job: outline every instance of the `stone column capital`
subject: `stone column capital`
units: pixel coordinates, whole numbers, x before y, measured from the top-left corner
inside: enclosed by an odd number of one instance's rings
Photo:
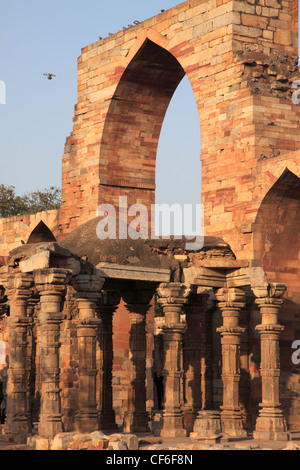
[[[7,278],[3,283],[3,285],[5,288],[7,297],[11,300],[14,300],[20,298],[24,298],[24,301],[32,295],[32,291],[33,279],[32,275],[25,273],[16,273],[14,274],[10,274]]]
[[[49,268],[45,269],[40,269],[33,272],[34,283],[39,294],[51,295],[52,293],[60,295],[64,294],[66,286],[71,276],[71,272],[67,269],[57,268]]]
[[[157,291],[159,297],[158,302],[164,306],[169,304],[172,305],[183,305],[188,302],[188,298],[190,291],[184,284],[175,282],[168,283],[163,283],[158,286]]]
[[[262,324],[255,327],[257,331],[258,330],[261,335],[278,335],[284,330],[284,326],[278,324],[278,320],[279,310],[284,301],[283,297],[286,291],[287,287],[285,284],[277,283],[267,284],[259,286],[252,288],[253,292],[256,297],[255,302],[258,306],[260,310],[262,317]]]
[[[269,284],[266,284],[258,286],[252,287],[252,290],[256,298],[256,303],[260,306],[281,306],[284,301],[283,297],[287,289],[286,284],[278,283],[273,283]]]
[[[246,331],[246,328],[238,326],[222,326],[216,329],[216,331],[220,333],[223,338],[227,337],[225,336],[230,336],[231,340],[235,335],[237,338]]]
[[[282,331],[284,331],[285,328],[284,325],[274,324],[261,324],[259,325],[258,325],[254,328],[261,334],[276,334],[280,335]]]
[[[222,311],[222,309],[242,309],[245,305],[245,293],[242,289],[236,288],[230,288],[226,287],[218,289],[215,293],[217,299],[219,303],[219,307]]]
[[[88,297],[96,295],[97,298],[100,298],[101,294],[101,290],[105,282],[105,278],[97,275],[87,274],[82,274],[75,276],[72,280],[72,285],[76,291],[75,297]]]

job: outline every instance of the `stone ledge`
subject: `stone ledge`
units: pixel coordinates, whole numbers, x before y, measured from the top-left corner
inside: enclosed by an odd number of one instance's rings
[[[63,432],[58,434],[52,439],[43,438],[38,436],[32,436],[27,439],[27,445],[36,450],[51,450],[55,451],[64,450],[129,450],[139,450],[139,441],[136,435],[130,434],[114,433],[116,434],[107,435],[98,430],[91,433],[67,432]]]
[[[98,272],[106,278],[137,280],[157,282],[170,282],[170,270],[168,269],[151,268],[131,266],[125,266],[117,264],[108,263],[99,263],[96,267]]]

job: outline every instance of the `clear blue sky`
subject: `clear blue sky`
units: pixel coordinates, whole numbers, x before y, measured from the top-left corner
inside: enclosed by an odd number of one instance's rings
[[[1,164],[0,183],[15,186],[17,195],[51,186],[61,186],[61,160],[66,137],[71,133],[77,90],[77,61],[82,48],[98,40],[99,36],[106,37],[109,32],[113,33],[136,20],[142,21],[176,5],[181,4],[180,0],[59,0],[0,0],[0,79],[6,83],[6,105],[0,104],[0,152]],[[157,202],[199,203],[201,195],[200,130],[195,100],[188,79],[184,78],[175,93],[166,116],[160,140],[157,161]],[[56,74],[56,78],[50,82],[44,75],[45,71]]]

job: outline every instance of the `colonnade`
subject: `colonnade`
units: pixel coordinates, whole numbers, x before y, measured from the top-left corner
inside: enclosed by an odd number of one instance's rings
[[[75,416],[75,429],[81,432],[89,432],[99,429],[116,429],[113,401],[112,372],[113,362],[113,316],[122,295],[130,316],[128,407],[124,417],[123,432],[149,432],[149,416],[146,407],[146,317],[154,291],[150,289],[130,290],[123,288],[120,280],[120,292],[103,291],[104,279],[96,275],[82,274],[72,277],[67,269],[57,268],[37,269],[31,274],[12,274],[3,282],[10,305],[9,328],[9,360],[5,433],[7,439],[22,443],[32,433],[29,402],[27,359],[27,336],[32,320],[33,305],[39,302],[38,324],[41,347],[41,396],[38,434],[43,437],[51,438],[64,430],[60,383],[60,330],[64,317],[62,308],[67,286],[72,285],[78,312],[76,320],[76,334],[78,342],[78,400]],[[203,419],[203,410],[215,420],[217,411],[212,409],[212,378],[207,375],[210,350],[202,351],[208,346],[201,336],[206,327],[205,309],[207,294],[198,294],[196,289],[189,290],[182,283],[171,282],[157,285],[158,301],[162,307],[165,318],[163,330],[164,355],[163,366],[165,404],[162,414],[161,436],[186,436],[192,429],[194,421]],[[263,320],[257,328],[261,339],[261,362],[262,400],[254,434],[255,438],[272,439],[287,439],[287,430],[279,399],[279,380],[280,374],[279,337],[283,327],[278,324],[278,315],[286,287],[281,284],[273,284],[252,289]],[[223,324],[218,329],[221,341],[222,361],[223,403],[220,412],[221,431],[230,437],[245,437],[239,394],[241,336],[244,330],[239,323],[240,313],[245,304],[245,294],[242,288],[224,287],[215,290],[217,305],[221,312]],[[100,342],[100,370],[97,366],[96,356],[97,338]],[[186,323],[180,320],[185,307]],[[181,399],[183,391],[185,399],[184,406]]]

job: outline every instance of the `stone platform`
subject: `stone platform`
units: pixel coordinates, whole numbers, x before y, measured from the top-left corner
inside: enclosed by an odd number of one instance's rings
[[[300,450],[300,433],[291,433],[291,441],[261,441],[250,438],[226,440],[221,439],[220,443],[209,444],[200,442],[188,437],[178,438],[171,438],[155,437],[151,434],[147,433],[134,434],[111,433],[103,434],[100,430],[90,434],[68,433],[61,433],[50,441],[34,436],[28,439],[27,445],[22,445],[4,442],[4,435],[0,435],[0,451],[5,450],[94,450],[121,451],[150,451],[154,452],[165,451],[187,451],[216,450],[220,451],[233,450],[273,450],[277,451],[282,450]]]

